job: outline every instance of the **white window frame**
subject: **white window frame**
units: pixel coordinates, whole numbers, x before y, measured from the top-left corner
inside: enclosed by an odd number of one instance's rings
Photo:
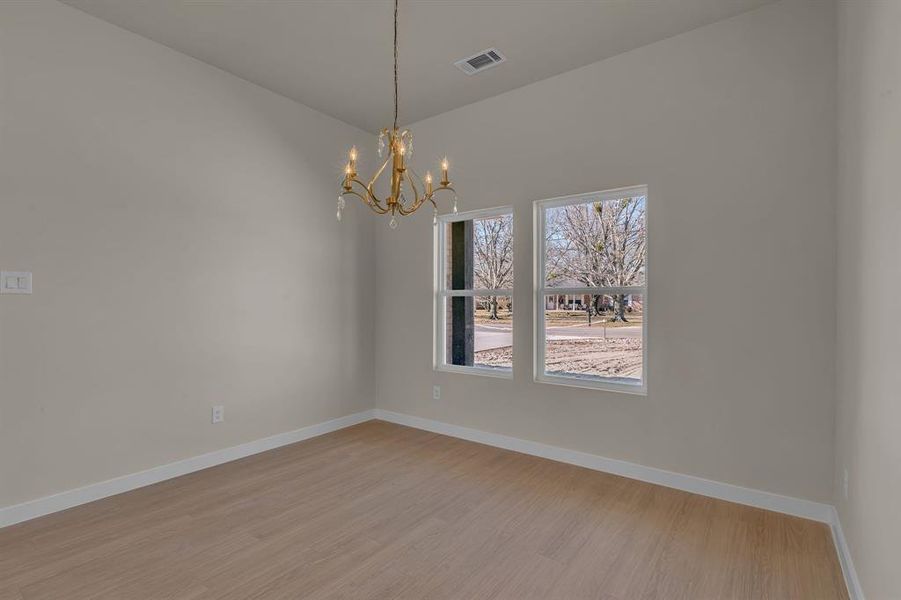
[[[648,386],[648,323],[649,319],[648,304],[648,239],[645,248],[645,271],[644,284],[640,286],[618,287],[581,287],[563,288],[546,286],[546,252],[545,213],[546,209],[591,202],[606,201],[643,196],[645,200],[645,225],[648,219],[648,190],[646,185],[635,186],[535,201],[533,207],[533,250],[534,322],[533,374],[536,382],[641,395],[646,395]],[[580,294],[640,294],[642,298],[642,376],[640,384],[630,384],[573,374],[567,375],[545,373],[545,295]]]
[[[499,378],[513,379],[513,368],[507,369],[478,366],[469,366],[448,364],[446,360],[446,298],[457,296],[506,296],[513,297],[513,288],[497,289],[446,290],[446,232],[448,223],[508,215],[514,217],[513,207],[509,205],[463,212],[440,215],[437,220],[434,237],[434,271],[435,277],[433,289],[434,320],[434,334],[433,367],[437,371],[480,375]],[[512,331],[512,339],[515,346],[515,331]],[[514,261],[516,260],[515,239],[514,241]]]

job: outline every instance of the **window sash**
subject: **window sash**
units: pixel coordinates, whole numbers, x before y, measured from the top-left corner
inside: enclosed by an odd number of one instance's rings
[[[629,293],[642,296],[642,376],[639,383],[626,383],[618,381],[616,377],[587,376],[576,373],[566,374],[548,373],[546,369],[546,354],[547,344],[545,296],[565,295],[564,291],[547,293],[548,288],[538,289],[535,297],[534,344],[533,352],[534,364],[534,381],[539,382],[574,387],[595,389],[640,395],[647,395],[647,371],[648,355],[647,328],[648,320],[647,295],[644,287],[628,288],[566,288],[570,290],[588,290],[576,292],[578,294],[609,295],[608,292],[597,293],[602,290],[634,290],[630,292],[615,291],[616,294]]]
[[[512,295],[513,289],[499,290],[451,289],[447,288],[447,267],[445,256],[447,245],[446,225],[450,223],[496,217],[509,216],[513,217],[513,206],[503,206],[499,207],[475,210],[461,213],[440,215],[436,226],[435,245],[435,271],[436,275],[435,286],[436,291],[440,293],[449,292],[445,295]],[[490,292],[486,294],[470,294],[474,291]],[[514,264],[516,254],[514,249]]]
[[[546,211],[550,209],[566,206],[622,199],[626,197],[645,197],[645,222],[647,222],[648,192],[647,186],[642,185],[535,201],[533,205],[533,288],[534,292],[533,349],[533,379],[538,382],[583,388],[587,388],[641,395],[647,395],[648,361],[648,295],[647,291],[648,273],[648,258],[646,253],[644,283],[639,286],[617,287],[613,286],[547,287]],[[637,384],[619,382],[612,378],[597,377],[590,378],[576,374],[550,374],[546,372],[546,353],[547,339],[546,332],[545,297],[556,295],[576,295],[581,294],[601,295],[634,294],[641,295],[643,304],[642,333],[642,378]]]
[[[439,371],[481,375],[499,378],[512,379],[513,367],[505,368],[480,365],[459,365],[448,362],[447,343],[447,301],[453,297],[461,297],[474,296],[468,291],[459,291],[463,293],[451,293],[445,294],[439,293],[435,295],[435,346],[433,350],[433,368]],[[512,300],[512,293],[504,294],[489,294],[508,297]],[[511,329],[511,336],[515,339],[516,334]]]
[[[447,289],[447,224],[456,222],[514,215],[512,205],[505,206],[441,215],[435,228],[434,245],[434,271],[435,277],[433,298],[434,310],[434,327],[433,369],[440,371],[480,375],[499,378],[512,379],[513,368],[497,368],[475,365],[457,365],[447,362],[447,302],[449,298],[460,297],[499,296],[513,298],[513,289]]]

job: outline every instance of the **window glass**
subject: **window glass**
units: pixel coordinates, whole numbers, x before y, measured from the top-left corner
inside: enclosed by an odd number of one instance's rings
[[[451,296],[446,301],[445,337],[447,346],[446,351],[447,364],[462,366],[474,366],[495,369],[512,369],[513,304],[511,296]],[[472,311],[471,321],[467,316],[467,322],[472,322],[472,327],[456,328],[457,336],[455,336],[454,310],[459,311]]]
[[[545,275],[547,287],[642,286],[645,282],[645,196],[609,200],[598,200],[548,208],[544,211],[545,221]]]
[[[493,289],[513,289],[513,214],[502,214],[463,221],[447,222],[444,226],[445,249],[444,254],[446,280],[444,284],[448,290]]]
[[[643,357],[643,307],[642,296],[638,294],[620,295],[584,294],[580,295],[545,295],[544,362],[545,374],[561,376],[574,376],[582,379],[607,380],[627,384],[641,384]]]

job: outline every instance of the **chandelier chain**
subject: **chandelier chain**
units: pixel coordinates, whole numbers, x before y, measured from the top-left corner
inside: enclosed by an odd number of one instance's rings
[[[394,13],[394,128],[396,131],[398,124],[398,0],[395,0]]]

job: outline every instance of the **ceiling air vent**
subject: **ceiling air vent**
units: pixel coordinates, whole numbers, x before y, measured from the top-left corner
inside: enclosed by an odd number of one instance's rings
[[[467,58],[458,61],[453,64],[469,76],[495,66],[507,60],[500,52],[493,48],[490,48]]]

